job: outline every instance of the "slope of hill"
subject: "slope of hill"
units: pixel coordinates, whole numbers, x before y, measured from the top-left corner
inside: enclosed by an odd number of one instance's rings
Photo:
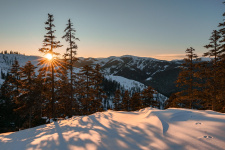
[[[42,59],[40,58],[42,57],[34,56],[28,56],[16,54],[0,54],[0,68],[2,73],[7,74],[7,72],[10,72],[11,67],[15,59],[19,61],[20,66],[24,66],[27,61],[31,61],[35,66],[38,64],[38,60]],[[129,90],[133,89],[138,88],[141,90],[142,90],[147,86],[144,84],[139,82],[132,79],[128,79],[124,77],[121,76],[109,75],[111,73],[109,73],[103,68],[102,67],[102,72],[107,79],[111,78],[110,79],[115,81],[121,84],[124,88],[124,89]],[[78,63],[80,66],[78,67],[84,66],[86,61],[89,62],[90,65],[93,65],[98,63],[100,64],[107,63],[111,58],[120,60],[119,59],[121,58],[113,57],[108,57],[110,58],[99,59],[95,59],[91,58],[87,59],[81,58],[80,59]],[[159,93],[160,94],[155,95],[155,98],[160,102],[160,106],[163,106],[165,101],[167,100],[167,97]],[[111,97],[108,102],[107,105],[108,103],[110,107],[113,107],[112,101],[113,97]],[[74,72],[79,72],[80,69],[78,68],[74,68]],[[1,85],[4,81],[4,79],[0,78],[0,83]],[[91,61],[89,60],[96,60],[95,62]],[[36,72],[38,72],[38,68],[37,67]],[[152,60],[157,61],[156,59],[152,59]],[[135,58],[137,57],[131,56]],[[149,58],[145,58],[143,59],[147,59]]]
[[[129,79],[119,76],[109,75],[105,75],[105,78],[115,81],[119,83],[120,83],[121,86],[124,87],[125,90],[140,89],[140,91],[141,91],[146,88],[148,87],[142,83],[139,82],[134,80]],[[162,94],[157,92],[157,94],[154,94],[154,98],[160,103],[160,107],[163,108],[164,108],[164,106],[165,102],[168,98]],[[111,101],[109,103],[112,107],[112,101]]]
[[[179,90],[176,86],[175,82],[177,78],[180,71],[179,67],[183,62],[183,60],[173,60],[171,61],[159,60],[152,58],[143,57],[139,57],[128,55],[123,56],[119,57],[112,56],[107,58],[79,58],[79,61],[75,64],[77,68],[86,65],[91,65],[100,64],[102,73],[105,75],[119,76],[142,83],[146,86],[151,86],[157,91],[165,96],[169,97],[171,93],[175,93]],[[37,60],[41,58],[37,56],[28,56],[13,54],[0,54],[0,66],[1,70],[5,73],[8,71],[16,57],[22,67],[29,59],[33,64],[37,64]],[[209,61],[209,58],[202,58],[203,61]]]
[[[176,80],[180,70],[179,67],[183,62],[182,60],[167,61],[163,60],[159,60],[152,58],[143,57],[139,57],[127,55],[119,57],[112,56],[107,58],[80,58],[80,59],[76,65],[79,67],[83,66],[87,64],[91,65],[97,64],[97,63],[101,65],[102,72],[106,73],[105,74],[117,76],[121,76],[125,78],[137,81],[147,86],[151,86],[160,93],[161,93],[169,97],[171,93],[173,93],[177,91],[178,90],[175,85]]]
[[[168,90],[170,87],[170,90],[174,88],[174,85],[167,82],[172,82],[177,78],[173,76],[173,72],[170,76],[172,70],[177,69],[177,65],[180,64],[179,61],[173,62],[164,61],[151,58],[139,57],[126,55],[124,56],[118,57],[100,58],[97,59],[93,58],[80,58],[75,67],[81,67],[87,64],[89,65],[100,64],[102,68],[101,69],[102,73],[107,76],[108,75],[115,76],[132,80],[138,84],[136,85],[143,85],[147,86],[149,85],[153,86],[156,90],[159,89],[164,93],[168,93],[172,92]],[[27,61],[31,61],[35,65],[37,65],[38,61],[42,57],[34,56],[29,56],[14,54],[0,54],[0,68],[2,72],[6,74],[10,69],[15,59],[19,61],[20,66],[24,66]],[[172,80],[169,80],[168,77],[172,77]],[[1,84],[4,80],[1,80],[0,83]],[[175,75],[176,77],[176,72]],[[121,81],[123,80],[118,80]]]
[[[139,111],[132,112],[114,111],[98,112],[92,115],[86,116],[76,116],[69,119],[51,123],[33,128],[20,131],[13,133],[8,133],[0,134],[0,148],[6,150],[15,150],[22,149],[27,150],[38,149],[47,150],[51,149],[60,150],[70,150],[74,149],[79,150],[126,150],[137,150],[141,149],[145,150],[154,149],[165,149],[169,150],[178,149],[202,149],[206,150],[217,149],[224,149],[225,145],[225,114],[209,111],[204,111],[184,109],[173,109],[161,110],[150,108],[146,108]]]
[[[39,64],[38,63],[38,60],[42,58],[38,56],[29,56],[17,54],[0,54],[0,69],[2,73],[7,74],[7,72],[9,72],[12,65],[15,60],[15,59],[19,61],[20,66],[24,66],[26,63],[26,62],[30,61],[35,65]],[[0,78],[0,83],[1,85],[4,81],[1,76]]]

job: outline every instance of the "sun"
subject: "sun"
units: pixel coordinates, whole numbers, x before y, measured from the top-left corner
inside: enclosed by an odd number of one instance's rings
[[[52,54],[48,53],[48,55],[47,53],[45,57],[49,60],[52,60],[53,57]]]

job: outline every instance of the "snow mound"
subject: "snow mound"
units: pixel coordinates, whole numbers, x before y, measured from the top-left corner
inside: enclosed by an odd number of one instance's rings
[[[224,149],[225,145],[225,114],[209,111],[203,111],[183,109],[173,109],[161,110],[150,108],[146,108],[138,111],[132,112],[114,111],[98,112],[92,115],[86,116],[76,116],[69,119],[60,121],[13,133],[8,133],[0,134],[0,147],[5,150],[9,150],[28,149],[26,150],[41,149],[70,150],[74,149],[79,150],[125,150],[123,149],[134,150],[144,149],[142,150],[157,149]]]

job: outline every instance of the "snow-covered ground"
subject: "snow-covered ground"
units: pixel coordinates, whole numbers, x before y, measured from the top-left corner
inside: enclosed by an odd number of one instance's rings
[[[60,121],[13,133],[8,133],[0,134],[0,149],[5,150],[24,150],[43,149],[48,150],[52,149],[57,150],[107,150],[107,149],[114,150],[139,150],[160,149],[167,150],[171,149],[175,150],[186,149],[188,150],[193,149],[209,150],[216,149],[225,149],[225,114],[209,111],[204,111],[184,109],[173,109],[161,110],[150,108],[146,108],[139,111],[133,112],[113,111],[99,112],[89,116],[83,116],[73,117],[69,119]]]

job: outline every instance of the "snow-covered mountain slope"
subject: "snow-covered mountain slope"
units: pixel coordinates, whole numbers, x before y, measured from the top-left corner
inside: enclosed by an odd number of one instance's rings
[[[29,56],[17,54],[0,54],[0,69],[2,73],[7,74],[7,72],[10,72],[11,67],[15,60],[15,59],[18,60],[19,63],[21,67],[25,65],[26,63],[26,62],[30,61],[35,65],[39,64],[38,63],[38,60],[42,58],[38,56]],[[1,85],[4,81],[0,76],[0,83]]]
[[[170,94],[178,91],[178,89],[175,85],[175,82],[180,71],[179,67],[183,62],[183,60],[175,60],[171,61],[159,60],[153,58],[143,57],[139,57],[128,55],[123,56],[119,57],[112,56],[107,58],[79,58],[79,60],[76,64],[76,67],[81,67],[85,65],[91,65],[100,64],[102,73],[105,75],[119,76],[128,79],[136,81],[147,86],[151,86],[157,91],[168,97],[170,96]],[[22,67],[29,59],[35,66],[37,64],[37,60],[41,58],[37,56],[28,56],[13,54],[0,54],[0,66],[1,70],[5,73],[9,70],[16,57],[19,62]],[[209,60],[205,58],[204,61]]]
[[[41,59],[41,57],[37,56],[29,56],[17,54],[0,54],[0,65],[1,69],[9,69],[13,63],[15,59],[18,60],[18,61],[20,65],[20,66],[24,66],[26,63],[26,62],[30,61],[35,65],[37,65],[39,59]]]
[[[100,64],[102,72],[103,72],[107,75],[121,76],[125,78],[137,81],[144,84],[144,85],[151,86],[159,92],[167,96],[167,97],[172,93],[176,92],[177,90],[175,83],[176,80],[180,70],[179,67],[183,62],[182,60],[167,61],[163,60],[159,60],[152,58],[143,57],[139,57],[127,55],[119,57],[112,56],[107,58],[80,58],[80,59],[76,65],[79,67],[82,66],[89,64],[89,65]]]
[[[119,83],[120,83],[121,86],[124,87],[125,90],[140,89],[140,91],[145,90],[143,89],[147,88],[147,86],[137,81],[136,81],[129,79],[119,76],[109,75],[108,75],[104,76],[104,77],[110,80],[115,81]],[[160,102],[160,106],[164,106],[165,101],[168,99],[167,97],[162,94],[157,92],[157,94],[154,94],[154,98],[159,102]],[[112,102],[109,103],[112,105]]]
[[[120,150],[148,150],[152,149],[156,150],[158,149],[169,150],[180,149],[184,150],[197,149],[207,150],[218,149],[224,149],[225,145],[225,114],[209,111],[204,111],[184,109],[173,109],[161,110],[150,108],[146,108],[139,111],[133,112],[114,111],[98,112],[92,115],[86,116],[79,116],[64,120],[59,121],[29,129],[24,130],[13,133],[8,133],[0,134],[0,149],[7,150],[47,150],[51,149],[58,150]]]
[[[119,76],[109,75],[105,75],[104,77],[110,80],[118,82],[122,86],[127,90],[131,90],[133,88],[140,88],[140,90],[142,90],[147,87],[148,86],[146,86],[143,84],[137,81],[132,80]]]
[[[85,66],[83,65],[90,64],[94,65],[96,64],[100,64],[102,68],[102,71],[106,77],[108,74],[108,78],[110,75],[112,79],[115,80],[123,85],[124,85],[125,89],[130,88],[137,86],[141,89],[143,89],[146,85],[142,83],[141,84],[139,80],[131,79],[127,78],[126,75],[124,77],[122,74],[118,75],[115,75],[115,70],[113,74],[111,69],[120,67],[122,72],[123,72],[123,67],[120,66],[126,66],[132,70],[136,70],[131,66],[137,66],[142,69],[146,68],[147,62],[162,62],[159,60],[151,58],[139,57],[138,57],[126,55],[127,56],[115,57],[114,56],[107,58],[100,58],[96,59],[92,58],[78,58],[80,59],[77,64],[78,67]],[[37,65],[38,61],[42,57],[34,56],[29,56],[14,54],[0,54],[0,68],[2,72],[6,74],[8,72],[9,72],[12,65],[15,59],[17,59],[20,65],[20,66],[24,66],[27,61],[31,61],[34,65]],[[143,73],[139,72],[141,73],[132,74],[138,77],[137,78],[143,74]],[[112,65],[116,62],[120,62],[123,64],[118,64]],[[155,72],[161,72],[159,71],[155,71],[153,75],[157,73]],[[169,66],[164,66],[165,69]],[[75,73],[76,71],[80,69],[75,69]],[[5,80],[2,80],[0,84]],[[126,82],[123,81],[126,80]]]

